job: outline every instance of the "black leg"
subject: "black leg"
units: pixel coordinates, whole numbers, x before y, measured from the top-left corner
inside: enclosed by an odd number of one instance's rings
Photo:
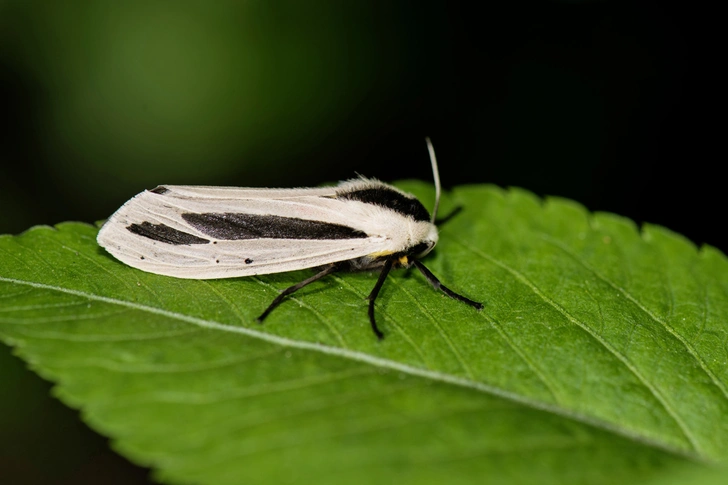
[[[281,294],[277,296],[264,312],[256,319],[260,324],[270,313],[274,309],[282,302],[285,297],[306,286],[334,272],[338,269],[336,265],[332,265],[327,267],[315,275],[307,279],[284,290]]]
[[[374,310],[374,304],[379,292],[393,265],[393,259],[388,259],[385,263],[381,271],[377,281],[373,289],[367,298],[369,301],[369,308],[368,313],[373,332],[381,340],[384,336],[382,332],[378,328],[376,324]]]
[[[414,260],[413,263],[417,268],[434,288],[440,290],[450,297],[465,303],[479,310],[483,308],[482,304],[469,299],[454,292],[445,286],[418,260]]]
[[[461,206],[457,206],[448,214],[443,217],[436,220],[435,221],[435,225],[440,226],[444,224],[450,220],[462,211],[463,207]]]

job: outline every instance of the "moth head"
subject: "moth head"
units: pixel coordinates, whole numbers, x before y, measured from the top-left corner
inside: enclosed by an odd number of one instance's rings
[[[434,224],[430,224],[426,234],[409,252],[410,256],[416,259],[424,258],[435,246],[439,238],[437,228]]]

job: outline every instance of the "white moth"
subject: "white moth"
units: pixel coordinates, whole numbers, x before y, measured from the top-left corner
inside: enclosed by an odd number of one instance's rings
[[[436,199],[432,218],[419,199],[379,180],[361,178],[343,182],[335,187],[282,189],[163,185],[136,195],[113,214],[98,232],[97,242],[114,257],[132,267],[152,273],[180,278],[207,279],[249,276],[313,268],[321,269],[317,274],[283,291],[258,318],[260,322],[291,293],[334,272],[381,269],[379,278],[368,298],[370,322],[376,337],[383,338],[374,318],[374,302],[390,270],[394,267],[416,267],[435,288],[454,298],[480,310],[483,306],[446,288],[419,260],[430,252],[439,240],[435,221],[441,190],[434,148],[427,138],[436,189]]]

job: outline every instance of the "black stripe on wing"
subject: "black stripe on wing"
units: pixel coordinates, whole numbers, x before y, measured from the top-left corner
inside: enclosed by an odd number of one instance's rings
[[[430,221],[430,216],[427,210],[420,201],[413,197],[405,195],[398,191],[388,187],[377,186],[368,188],[337,192],[337,198],[350,200],[354,200],[390,209],[400,214],[414,218],[415,221]]]
[[[145,221],[140,224],[132,223],[126,229],[135,234],[154,240],[174,245],[206,244],[210,242],[209,240],[175,229],[164,224],[153,224],[147,221]]]
[[[261,215],[238,213],[183,213],[182,218],[196,229],[207,235],[220,240],[267,239],[320,240],[365,238],[369,236],[365,233],[347,226],[317,221],[271,215]]]

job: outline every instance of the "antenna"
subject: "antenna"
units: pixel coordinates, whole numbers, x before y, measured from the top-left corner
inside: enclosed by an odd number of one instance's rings
[[[436,219],[439,205],[441,191],[441,187],[439,175],[439,171],[436,158],[434,149],[431,141],[429,137],[426,137],[426,141],[430,157],[433,173],[434,182],[435,186],[435,202],[431,219],[431,223],[434,224]]]

